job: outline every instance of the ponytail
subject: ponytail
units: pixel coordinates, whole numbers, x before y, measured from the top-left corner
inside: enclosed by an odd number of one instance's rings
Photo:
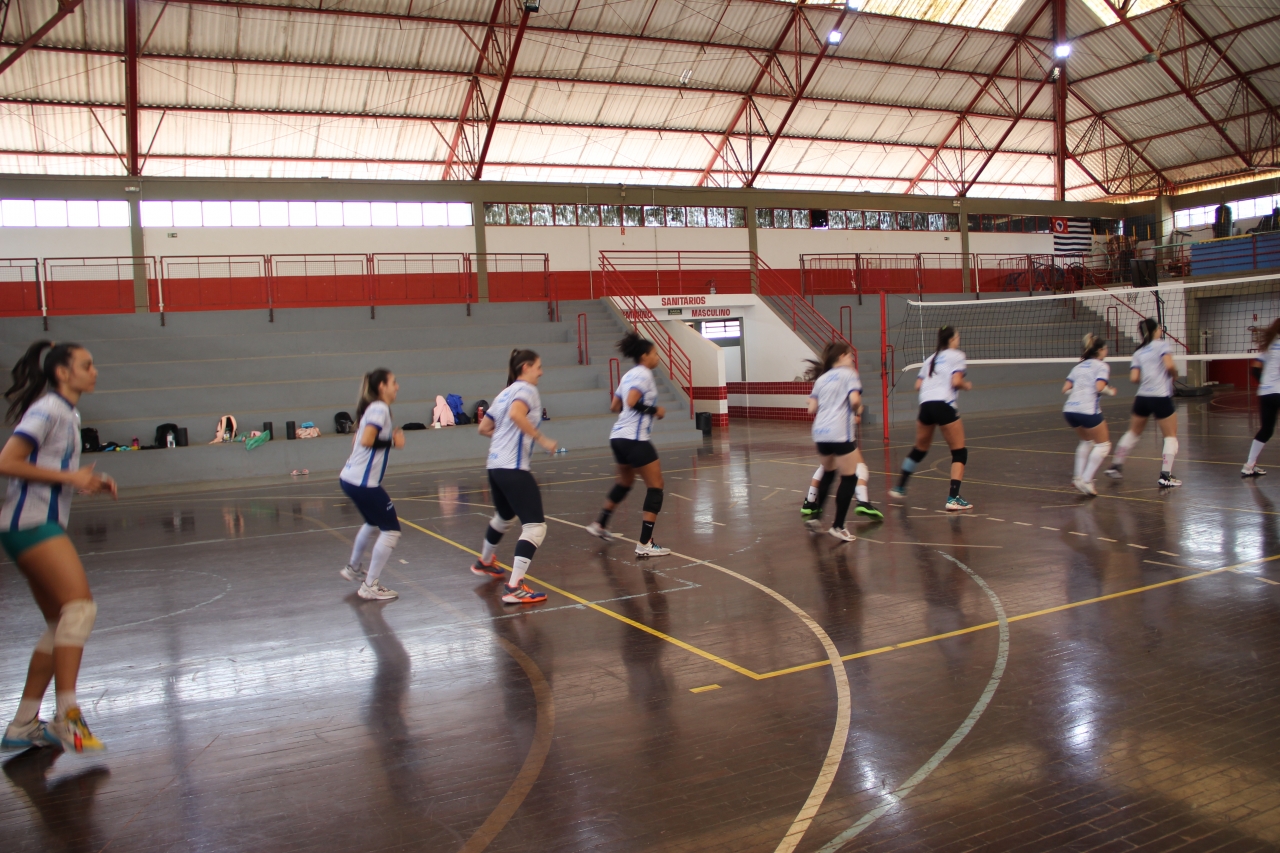
[[[822,352],[820,360],[807,359],[805,360],[809,366],[805,374],[805,380],[813,381],[832,369],[836,361],[845,354],[853,352],[851,346],[843,341],[832,341],[825,346]]]
[[[57,391],[58,381],[56,371],[58,367],[70,367],[73,351],[83,348],[77,343],[55,343],[48,341],[37,341],[31,345],[12,370],[13,385],[5,392],[4,397],[9,403],[6,415],[7,423],[16,423],[39,397],[50,387]],[[49,350],[41,368],[41,355],[45,348]]]
[[[1260,350],[1266,352],[1280,334],[1280,319],[1276,319],[1268,326],[1260,332]]]
[[[1138,330],[1142,339],[1141,346],[1145,346],[1151,343],[1154,339],[1154,334],[1159,325],[1156,319],[1148,317],[1140,321],[1138,325]]]
[[[1084,361],[1096,358],[1101,350],[1107,346],[1107,340],[1092,333],[1087,333],[1083,338],[1083,350],[1080,361]]]
[[[526,365],[530,365],[537,361],[539,357],[537,353],[529,349],[513,349],[510,357],[507,384],[508,386],[518,380],[523,372]]]
[[[616,345],[619,352],[624,356],[632,359],[638,364],[640,359],[654,348],[654,343],[644,338],[635,331],[631,331],[626,334],[623,339],[619,340]]]
[[[956,330],[951,325],[947,325],[940,328],[938,332],[936,347],[934,352],[930,359],[928,376],[933,377],[935,368],[937,354],[948,347],[952,338],[956,335]]]
[[[385,368],[378,368],[364,375],[362,382],[355,417],[356,422],[358,423],[370,405],[380,399],[380,389],[390,376],[392,372]]]

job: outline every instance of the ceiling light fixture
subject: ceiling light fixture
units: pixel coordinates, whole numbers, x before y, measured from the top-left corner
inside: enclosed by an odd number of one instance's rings
[[[842,33],[838,30],[832,30],[827,37],[828,44],[833,45],[838,45],[842,39]]]
[[[859,11],[862,4],[862,0],[846,0],[846,8],[850,11]]]
[[[1054,49],[1054,56],[1060,59],[1064,59],[1070,56],[1071,52],[1071,45],[1065,43],[1063,44],[1057,44]]]

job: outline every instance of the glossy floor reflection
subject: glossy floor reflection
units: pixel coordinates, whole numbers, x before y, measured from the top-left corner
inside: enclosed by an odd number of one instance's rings
[[[637,564],[628,542],[606,545],[583,533],[610,482],[611,460],[593,452],[537,460],[551,530],[531,572],[551,600],[534,610],[506,608],[467,568],[490,513],[482,468],[392,474],[387,483],[407,528],[384,579],[402,598],[389,604],[360,601],[338,576],[359,518],[328,476],[255,489],[126,496],[117,504],[80,500],[71,521],[101,608],[79,688],[89,719],[111,750],[100,763],[38,752],[7,759],[0,791],[3,850],[218,851],[743,851],[802,850],[1277,850],[1280,831],[1280,473],[1253,483],[1237,476],[1253,428],[1247,418],[1193,403],[1181,412],[1180,490],[1160,493],[1154,427],[1131,457],[1124,482],[1099,481],[1101,497],[1089,501],[1068,486],[1075,439],[1055,412],[968,420],[970,517],[944,515],[946,452],[934,449],[901,506],[889,506],[885,488],[905,449],[871,445],[872,498],[888,512],[885,523],[858,523],[854,544],[807,533],[797,511],[814,464],[805,427],[742,421],[701,448],[662,451],[668,490],[657,539],[680,554]],[[0,570],[1,712],[11,714],[40,621],[12,564]],[[625,536],[639,532],[639,502],[633,494],[612,525]],[[835,679],[822,637],[829,637],[848,681]],[[849,736],[830,750],[842,718]],[[821,787],[815,815],[802,813]]]

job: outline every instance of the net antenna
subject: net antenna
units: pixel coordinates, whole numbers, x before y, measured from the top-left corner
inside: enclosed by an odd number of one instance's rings
[[[1149,316],[1160,320],[1176,359],[1197,362],[1253,358],[1258,354],[1257,333],[1280,315],[1280,275],[1273,273],[1151,287],[1086,290],[1069,294],[954,301],[907,301],[905,313],[894,336],[898,353],[906,363],[903,372],[918,370],[934,351],[937,329],[950,324],[961,333],[961,345],[969,365],[991,365],[1073,363],[1079,360],[1085,333],[1094,333],[1108,340],[1110,362],[1128,362],[1141,343],[1138,323]]]

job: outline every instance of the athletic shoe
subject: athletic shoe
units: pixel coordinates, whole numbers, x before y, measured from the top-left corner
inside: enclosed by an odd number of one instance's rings
[[[1111,465],[1105,472],[1106,475],[1112,479],[1117,479],[1115,480],[1123,479],[1123,473],[1120,465]]]
[[[611,531],[604,527],[597,521],[593,521],[586,527],[586,531],[592,535],[597,537],[607,542],[613,541],[614,536]]]
[[[340,576],[346,580],[354,582],[362,580],[365,571],[347,564],[340,572]]]
[[[532,604],[541,603],[547,601],[547,596],[544,592],[534,591],[521,581],[520,586],[513,588],[509,586],[504,586],[504,593],[501,600],[507,604]]]
[[[484,563],[482,560],[478,559],[470,566],[471,573],[481,576],[495,578],[499,578],[504,577],[505,573],[503,569],[498,566],[496,562],[496,555],[488,563]]]
[[[1181,486],[1182,484],[1181,480],[1176,479],[1169,473],[1162,472],[1158,480],[1158,485],[1162,488],[1169,488]]]
[[[61,747],[65,752],[77,754],[106,751],[105,745],[91,733],[78,707],[71,707],[64,716],[57,718],[45,727],[46,735],[56,745]]]
[[[967,511],[973,509],[973,505],[960,496],[949,497],[944,508],[948,511]]]
[[[376,582],[376,586],[371,586],[366,582],[362,583],[358,590],[358,594],[362,599],[371,600],[392,600],[398,598],[398,593],[395,591],[382,586],[380,582]]]
[[[800,511],[803,517],[817,517],[821,515],[822,511],[822,507],[815,502],[806,500],[803,503]]]
[[[1072,485],[1083,494],[1090,496],[1097,496],[1096,489],[1092,481],[1087,481],[1077,478],[1072,478]]]
[[[901,487],[896,486],[889,488],[888,492],[889,496],[898,499],[905,499],[907,495],[905,486]]]
[[[1251,470],[1246,467],[1241,469],[1241,476],[1245,478],[1253,478],[1265,476],[1267,472],[1256,466]]]
[[[638,558],[642,558],[666,556],[671,553],[671,549],[662,547],[652,540],[649,544],[637,544],[634,552]]]
[[[812,532],[819,533],[824,530],[824,525],[821,519],[816,517],[812,517],[804,521],[805,526]]]
[[[856,537],[847,530],[843,528],[832,527],[826,532],[830,535],[842,541],[847,542],[856,541]]]
[[[10,723],[6,729],[0,744],[0,749],[7,750],[23,750],[33,747],[51,746],[56,745],[56,741],[49,737],[46,730],[47,724],[37,717],[24,724]]]
[[[863,515],[877,519],[883,519],[885,514],[869,502],[859,501],[854,511],[857,515]]]

